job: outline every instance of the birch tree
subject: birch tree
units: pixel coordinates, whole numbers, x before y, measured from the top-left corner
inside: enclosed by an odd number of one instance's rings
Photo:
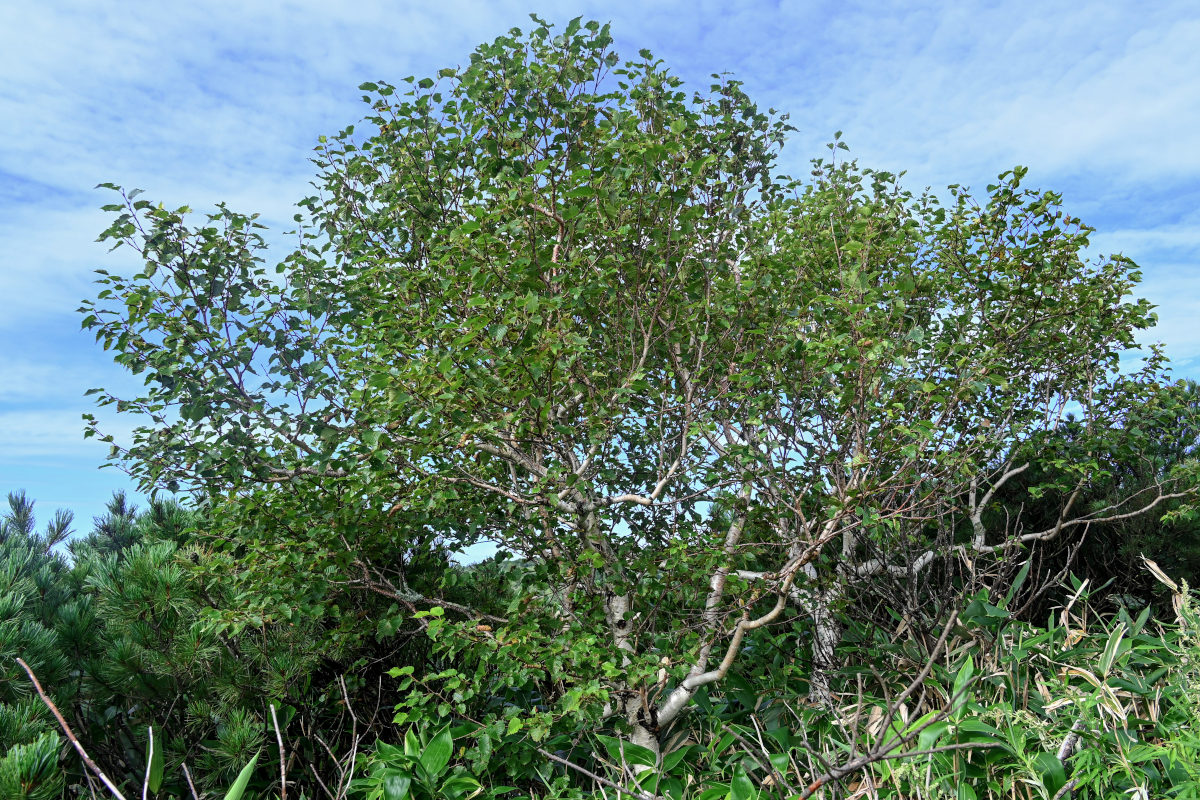
[[[113,440],[114,456],[147,486],[196,490],[230,511],[230,531],[269,572],[283,563],[303,583],[334,581],[386,594],[418,614],[439,644],[541,686],[537,708],[507,709],[495,724],[544,736],[557,724],[616,725],[631,743],[657,755],[665,730],[683,724],[697,693],[727,677],[756,633],[801,613],[812,621],[795,654],[811,661],[813,697],[829,703],[840,606],[849,587],[884,576],[912,576],[946,560],[994,557],[1125,514],[1145,513],[1189,489],[1163,481],[1120,504],[1084,511],[1067,502],[1051,530],[988,527],[984,514],[997,490],[1028,467],[1010,457],[1074,411],[1087,432],[1082,449],[1055,462],[1057,479],[1087,484],[1128,408],[1155,394],[1164,360],[1151,348],[1140,372],[1122,374],[1119,362],[1154,319],[1149,304],[1129,297],[1139,274],[1125,257],[1086,259],[1089,228],[1062,211],[1058,195],[1023,189],[1024,168],[1008,172],[978,197],[953,187],[947,203],[905,191],[894,176],[845,161],[839,141],[803,181],[780,176],[775,160],[788,130],[786,118],[755,106],[736,81],[722,76],[694,96],[649,53],[621,61],[606,27],[574,20],[558,35],[542,22],[478,48],[468,64],[426,79],[364,84],[368,118],[317,147],[317,194],[302,202],[298,247],[269,272],[254,219],[223,208],[195,227],[186,214],[123,195],[105,239],[134,248],[145,267],[130,279],[109,275],[83,323],[148,385],[140,398],[99,397],[143,420],[130,446]],[[407,582],[403,565],[373,559],[380,537],[453,550],[487,539],[532,570],[506,611],[445,604]],[[281,541],[309,553],[337,553],[328,570],[307,572]],[[463,710],[480,687],[462,684],[446,707]]]

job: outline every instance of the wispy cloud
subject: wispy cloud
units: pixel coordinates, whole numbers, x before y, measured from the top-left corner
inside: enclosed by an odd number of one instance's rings
[[[82,451],[90,453],[97,465],[107,457],[109,446],[100,442],[82,440],[83,423],[78,409],[69,408],[0,412],[0,451],[5,462],[78,454]],[[106,419],[104,427],[105,433],[113,435],[118,441],[129,442],[133,426],[126,419]]]
[[[91,270],[101,266],[121,272],[135,265],[128,252],[107,253],[94,240],[108,219],[95,208],[110,197],[91,188],[103,180],[146,189],[148,198],[205,209],[220,200],[284,229],[298,199],[308,193],[316,136],[335,132],[362,117],[359,82],[433,74],[442,66],[463,63],[474,46],[515,26],[528,27],[529,3],[505,0],[426,3],[366,0],[349,5],[307,0],[249,3],[219,0],[202,4],[103,4],[74,2],[0,4],[0,119],[5,121],[5,145],[0,151],[0,351],[0,460],[51,453],[97,463],[104,453],[79,439],[82,387],[130,381],[78,329],[72,310],[92,291]],[[785,168],[800,176],[835,130],[842,130],[855,158],[878,168],[907,171],[913,188],[961,183],[980,188],[1013,164],[1029,165],[1031,184],[1064,190],[1069,210],[1098,225],[1095,252],[1123,251],[1145,267],[1144,292],[1160,307],[1160,335],[1182,368],[1200,372],[1200,280],[1193,276],[1200,240],[1200,6],[1188,0],[1137,5],[1094,0],[1075,3],[824,0],[582,0],[539,3],[553,22],[579,15],[612,21],[618,49],[627,56],[648,47],[698,90],[707,86],[711,72],[733,72],[761,104],[789,111],[798,129],[782,158]]]

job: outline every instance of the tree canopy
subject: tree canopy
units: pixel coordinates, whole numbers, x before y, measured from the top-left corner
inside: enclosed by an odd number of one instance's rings
[[[1126,257],[1089,257],[1089,226],[1063,211],[1058,194],[1025,188],[1026,169],[1010,169],[982,194],[951,186],[947,201],[903,189],[897,176],[848,161],[839,139],[802,180],[780,175],[775,161],[789,129],[785,117],[754,105],[737,81],[721,76],[694,96],[649,53],[621,61],[606,26],[574,21],[557,35],[545,23],[478,48],[467,65],[398,84],[364,83],[369,116],[316,148],[317,194],[300,203],[296,248],[271,269],[257,218],[223,207],[200,221],[123,192],[104,240],[133,248],[144,266],[130,278],[106,274],[83,322],[147,387],[138,397],[99,397],[141,420],[130,444],[92,428],[146,489],[191,490],[206,503],[242,569],[259,622],[298,607],[317,615],[337,592],[372,590],[414,613],[443,651],[540,687],[538,699],[487,705],[468,671],[446,675],[437,713],[477,714],[497,732],[526,729],[538,741],[562,725],[612,725],[653,754],[706,686],[722,681],[754,638],[807,619],[787,645],[807,664],[813,699],[830,704],[842,610],[853,587],[886,579],[918,587],[938,570],[964,576],[981,564],[1191,495],[1195,476],[1169,469],[1101,503],[1076,502],[1119,456],[1147,447],[1151,432],[1128,423],[1134,410],[1162,401],[1166,360],[1151,346],[1134,372],[1121,369],[1154,319],[1150,303],[1132,298],[1140,273]],[[486,539],[520,560],[519,587],[503,604],[449,600],[445,581],[418,581],[415,565]],[[1064,500],[1038,528],[987,514],[1000,489],[1036,472],[1028,497],[1056,490]],[[1077,427],[1069,442],[1054,435],[1070,411]]]

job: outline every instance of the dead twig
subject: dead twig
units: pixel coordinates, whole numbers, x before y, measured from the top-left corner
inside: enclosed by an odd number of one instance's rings
[[[182,770],[192,796],[193,800],[199,800],[199,796],[192,780],[189,769],[185,763],[181,763]]]
[[[110,779],[90,757],[69,726],[62,714],[43,688],[30,667],[20,657],[15,660],[23,668],[33,684],[39,696],[57,720],[65,734],[86,765],[105,785],[117,800],[127,800],[124,796]]]
[[[286,800],[286,789],[287,785],[286,768],[286,758],[285,749],[275,707],[273,703],[269,705],[271,715],[275,730],[279,753],[280,761],[281,784],[280,795],[280,800]]]
[[[564,758],[557,756],[539,747],[538,752],[548,758],[580,773],[596,781],[602,785],[610,787],[622,794],[641,800],[656,800],[653,796],[642,792],[632,791],[618,784]]]
[[[153,730],[152,726],[148,726],[148,752],[145,773],[142,790],[142,800],[148,800],[149,785],[155,749]]]
[[[798,800],[806,800],[818,791],[822,786],[864,769],[874,763],[881,761],[920,756],[938,752],[978,748],[983,749],[999,745],[988,743],[970,743],[950,745],[919,750],[897,752],[905,743],[910,742],[929,726],[946,718],[958,695],[949,698],[946,711],[932,716],[927,722],[908,733],[891,738],[881,735],[880,742],[860,756],[851,759],[841,765],[830,768],[816,779],[798,796]],[[882,723],[881,731],[889,731],[901,705],[922,686],[945,647],[957,618],[957,611],[948,619],[934,648],[920,672],[906,688],[891,702]]]

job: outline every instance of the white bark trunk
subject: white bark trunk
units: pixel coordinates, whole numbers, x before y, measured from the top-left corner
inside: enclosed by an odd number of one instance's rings
[[[629,722],[631,727],[631,731],[629,739],[632,744],[646,748],[653,753],[656,767],[661,760],[661,748],[657,734],[646,725],[643,721],[648,712],[641,709],[640,701],[635,700],[630,704],[631,712]],[[640,764],[627,763],[622,766],[637,774],[655,768]]]
[[[810,618],[813,624],[812,659],[809,700],[823,707],[832,708],[834,704],[832,685],[833,672],[840,666],[835,651],[841,640],[843,629],[837,617],[837,607],[843,595],[841,584],[836,584],[824,592],[814,593],[810,610]]]

